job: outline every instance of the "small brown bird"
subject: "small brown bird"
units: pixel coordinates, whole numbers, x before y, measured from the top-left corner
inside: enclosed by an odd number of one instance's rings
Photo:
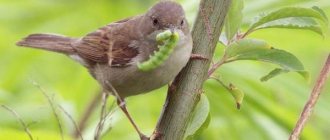
[[[87,68],[93,77],[101,84],[105,91],[112,91],[108,83],[110,83],[119,94],[118,101],[122,110],[123,110],[139,134],[141,138],[145,138],[132,120],[126,109],[125,104],[121,103],[126,97],[145,93],[163,86],[171,82],[174,78],[186,64],[191,56],[192,46],[192,39],[183,8],[177,3],[170,1],[162,1],[153,6],[144,14],[111,23],[103,27],[80,38],[74,38],[50,34],[32,34],[17,43],[18,46],[22,46],[47,50],[64,54],[77,61]],[[173,52],[165,62],[159,67],[151,71],[147,72],[140,71],[137,67],[138,63],[147,60],[152,53],[158,50],[156,39],[156,35],[161,32],[169,29],[179,34],[179,40]]]

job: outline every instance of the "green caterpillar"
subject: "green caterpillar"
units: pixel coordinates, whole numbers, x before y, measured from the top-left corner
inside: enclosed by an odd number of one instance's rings
[[[158,44],[164,44],[158,46],[159,50],[152,55],[150,57],[147,61],[140,63],[137,64],[139,70],[144,71],[150,71],[158,67],[162,64],[164,63],[164,62],[169,56],[173,51],[179,39],[179,35],[177,32],[173,32],[173,33],[169,30],[163,31],[165,32],[160,33],[156,36],[156,40]]]

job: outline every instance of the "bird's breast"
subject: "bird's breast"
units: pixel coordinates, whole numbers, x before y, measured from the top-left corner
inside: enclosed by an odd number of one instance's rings
[[[137,61],[130,66],[123,68],[112,68],[104,66],[100,66],[100,71],[107,71],[106,75],[100,76],[96,76],[98,80],[103,78],[104,79],[108,79],[112,84],[120,95],[122,98],[129,96],[145,93],[161,87],[171,82],[175,77],[187,63],[189,59],[191,54],[192,46],[191,40],[187,40],[186,43],[178,43],[178,45],[171,55],[169,57],[162,65],[151,71],[146,72],[140,71],[137,67]],[[107,70],[101,70],[105,68]],[[97,70],[94,72],[97,73]],[[142,59],[144,58],[139,58]]]

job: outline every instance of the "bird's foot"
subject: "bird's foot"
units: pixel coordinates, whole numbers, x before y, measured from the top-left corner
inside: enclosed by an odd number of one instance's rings
[[[124,99],[118,98],[117,100],[117,104],[121,109],[127,117],[132,125],[133,125],[134,128],[139,135],[141,140],[149,140],[150,138],[143,134],[137,126],[131,117],[126,107],[126,103]]]

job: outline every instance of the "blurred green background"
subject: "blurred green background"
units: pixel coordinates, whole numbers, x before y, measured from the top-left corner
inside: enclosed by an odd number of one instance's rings
[[[9,106],[19,113],[23,120],[30,124],[29,128],[35,139],[60,139],[57,124],[50,107],[40,90],[33,85],[31,81],[37,81],[52,98],[63,107],[78,121],[88,103],[98,91],[99,87],[83,67],[63,55],[32,49],[16,47],[14,43],[30,33],[54,33],[77,37],[82,36],[106,24],[123,18],[140,14],[147,10],[157,0],[35,0],[0,0],[0,103]],[[224,81],[233,83],[245,92],[246,96],[241,110],[236,110],[234,101],[229,93],[215,82],[210,80],[205,83],[205,92],[209,99],[211,106],[211,122],[208,129],[197,138],[201,140],[214,140],[218,139],[231,140],[280,140],[287,139],[301,111],[327,55],[330,51],[330,43],[329,32],[324,38],[310,31],[279,29],[269,29],[258,31],[250,36],[267,40],[274,46],[288,51],[294,54],[300,59],[311,74],[311,81],[306,81],[296,73],[290,73],[279,76],[267,82],[260,82],[259,78],[275,67],[265,63],[242,61],[225,65],[217,72]],[[144,133],[151,134],[156,124],[165,99],[166,87],[147,94],[128,98],[127,103],[132,116]],[[325,10],[326,14],[330,16],[330,0],[246,0],[244,12],[244,26],[248,26],[259,13],[266,12],[286,6],[299,6],[310,7],[316,5]],[[329,81],[302,136],[303,140],[324,140],[330,138],[330,86]],[[111,131],[105,135],[103,139],[118,139],[127,140],[138,139],[138,136],[127,119],[121,111],[116,111],[111,120]],[[28,138],[15,118],[6,110],[0,107],[0,140],[23,140]],[[198,6],[198,0],[180,0],[187,13],[190,23],[194,21]],[[68,118],[63,113],[59,112],[67,140],[74,129]],[[94,132],[93,127],[99,115],[99,110],[93,112],[93,119],[87,124],[91,127],[86,130],[85,139],[90,139]],[[218,53],[222,53],[220,47]]]

